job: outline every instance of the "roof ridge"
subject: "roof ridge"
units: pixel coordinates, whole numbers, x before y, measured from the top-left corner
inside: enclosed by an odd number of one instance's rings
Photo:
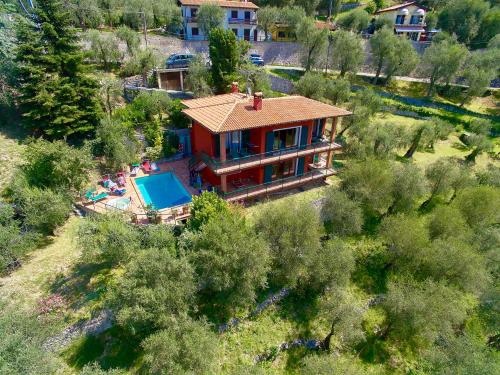
[[[229,110],[225,117],[220,123],[217,130],[220,131],[220,130],[223,126],[229,117],[233,112],[237,104],[239,104],[239,103],[235,101],[233,104],[232,108]]]

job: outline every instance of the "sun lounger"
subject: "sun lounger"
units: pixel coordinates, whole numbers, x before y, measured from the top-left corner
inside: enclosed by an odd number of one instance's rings
[[[139,172],[140,168],[139,166],[134,166],[131,171],[130,174],[130,176],[137,176],[138,172]]]
[[[151,166],[149,161],[146,161],[142,163],[142,169],[143,169],[145,173],[149,173],[151,170]]]
[[[126,189],[114,189],[112,192],[117,195],[122,196],[126,193]]]
[[[159,166],[158,166],[156,162],[152,162],[154,163],[151,163],[151,167],[152,171],[157,172],[161,170]]]
[[[110,194],[104,192],[97,195],[94,195],[91,197],[89,199],[90,202],[96,202],[103,199],[107,198],[109,195]]]
[[[94,188],[93,189],[89,189],[85,194],[84,197],[88,200],[95,195],[95,194],[97,190]]]

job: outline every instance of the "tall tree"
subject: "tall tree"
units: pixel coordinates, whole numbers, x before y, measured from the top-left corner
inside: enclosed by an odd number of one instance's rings
[[[359,203],[351,200],[346,193],[338,190],[332,187],[328,189],[321,210],[321,217],[328,232],[340,236],[348,236],[361,233],[363,222],[363,213]]]
[[[398,38],[394,39],[395,47],[392,54],[387,55],[384,72],[386,76],[385,84],[387,85],[395,75],[399,75],[404,76],[410,74],[415,68],[419,62],[420,57],[413,46],[410,40],[406,38]]]
[[[75,18],[74,24],[84,30],[88,28],[96,28],[101,24],[103,20],[102,13],[97,0],[71,0],[68,5],[71,10],[70,14]]]
[[[308,16],[314,16],[317,8],[319,4],[320,0],[294,0],[294,5],[302,7],[305,11]]]
[[[360,66],[364,62],[365,56],[361,38],[357,35],[349,31],[339,30],[334,33],[333,40],[332,56],[331,57],[333,64],[340,72],[340,76],[344,77],[347,72],[350,72],[356,74]]]
[[[349,12],[340,15],[337,20],[338,25],[343,29],[358,33],[364,30],[368,27],[370,20],[370,15],[363,9],[359,8]]]
[[[483,0],[451,0],[443,9],[439,14],[439,19],[438,26],[442,28],[443,30],[456,35],[459,42],[469,44],[478,33],[481,23],[489,8],[489,4]]]
[[[347,79],[343,79],[339,78],[334,80],[328,80],[326,85],[325,92],[325,98],[328,99],[335,105],[344,103],[348,101],[351,95],[351,84]]]
[[[465,82],[468,87],[465,92],[461,104],[462,106],[474,97],[482,96],[490,85],[492,80],[498,76],[498,68],[497,63],[500,59],[500,48],[489,48],[485,51],[480,51],[472,53],[469,59],[465,63],[463,75]]]
[[[425,51],[422,61],[421,69],[426,76],[430,79],[427,95],[430,96],[433,94],[436,83],[441,82],[449,84],[458,72],[467,58],[468,52],[465,46],[449,40],[445,39],[432,43]]]
[[[126,44],[128,56],[133,56],[139,47],[140,43],[140,38],[137,32],[124,25],[122,25],[117,29],[115,33],[116,37]]]
[[[375,33],[371,39],[370,37],[370,43],[371,49],[373,56],[373,64],[376,69],[376,74],[374,78],[374,84],[376,84],[381,73],[388,60],[389,56],[395,53],[396,42],[399,37],[394,34],[393,30],[385,27]],[[398,50],[397,53],[401,53]]]
[[[311,70],[314,66],[318,64],[320,57],[324,54],[327,44],[327,37],[328,31],[324,29],[318,29],[312,19],[304,17],[297,27],[297,41],[301,44],[303,51],[303,65],[306,70],[307,71]]]
[[[204,35],[208,37],[211,31],[217,28],[222,28],[224,19],[225,12],[220,6],[215,3],[203,3],[199,8],[197,15],[197,21],[199,26]]]
[[[274,24],[278,21],[279,13],[279,9],[275,7],[271,7],[263,7],[258,10],[258,15],[259,27],[264,31],[265,35],[265,41],[269,40],[269,31]]]
[[[213,93],[209,83],[210,81],[210,72],[202,56],[197,55],[189,65],[188,72],[185,83],[188,90],[192,92],[195,98],[199,98],[203,97],[208,96]]]
[[[231,212],[227,214],[219,214],[201,227],[199,231],[188,237],[188,250],[200,282],[200,290],[202,305],[209,306],[218,310],[218,317],[225,319],[238,308],[246,308],[255,302],[257,289],[265,287],[269,268],[269,250],[266,242],[253,231],[239,212]]]
[[[47,135],[56,138],[69,136],[73,134],[92,131],[98,123],[101,113],[98,91],[98,83],[87,75],[83,63],[83,57],[76,32],[69,24],[71,18],[59,0],[40,0],[34,10],[33,23],[27,22],[20,22],[18,26],[18,45],[16,50],[19,73],[20,106],[26,125]]]
[[[225,92],[229,83],[232,79],[238,65],[239,59],[240,58],[238,46],[235,34],[230,30],[225,30],[221,28],[216,28],[211,31],[209,35],[209,51],[212,64],[211,69],[212,79],[216,87],[216,90],[219,94]]]
[[[119,64],[122,59],[122,55],[119,49],[118,41],[113,34],[103,34],[96,30],[90,30],[87,34],[87,39],[90,43],[90,54],[93,59],[102,65],[103,69],[106,71],[110,71],[114,65]]]

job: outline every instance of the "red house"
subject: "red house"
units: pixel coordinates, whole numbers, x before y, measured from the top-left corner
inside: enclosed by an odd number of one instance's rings
[[[307,98],[298,96],[263,99],[261,92],[251,97],[238,92],[237,84],[233,84],[232,93],[205,98],[182,101],[186,107],[183,111],[192,121],[191,140],[194,157],[190,163],[191,169],[200,173],[205,181],[216,187],[227,200],[234,201],[295,187],[314,180],[323,179],[336,173],[332,168],[333,151],[342,147],[334,143],[337,124],[340,117],[350,115],[348,111]],[[328,119],[332,119],[331,131],[325,130]]]

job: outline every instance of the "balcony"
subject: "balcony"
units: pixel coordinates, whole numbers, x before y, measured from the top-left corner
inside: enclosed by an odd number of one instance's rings
[[[197,23],[197,17],[186,17],[186,22],[189,23]]]
[[[298,176],[295,176],[282,179],[259,185],[255,184],[228,192],[219,192],[220,196],[227,201],[235,201],[242,200],[262,195],[279,192],[288,189],[307,183],[325,178],[336,174],[335,169],[325,168],[319,168]]]
[[[252,25],[257,25],[257,20],[255,19],[248,19],[232,18],[228,18],[228,22],[229,24],[233,24]]]
[[[235,172],[245,169],[251,168],[283,161],[308,155],[341,149],[342,145],[323,140],[308,145],[292,147],[258,154],[249,154],[241,153],[233,156],[225,161],[221,161],[204,154],[199,155],[201,159],[215,174],[220,175]]]

